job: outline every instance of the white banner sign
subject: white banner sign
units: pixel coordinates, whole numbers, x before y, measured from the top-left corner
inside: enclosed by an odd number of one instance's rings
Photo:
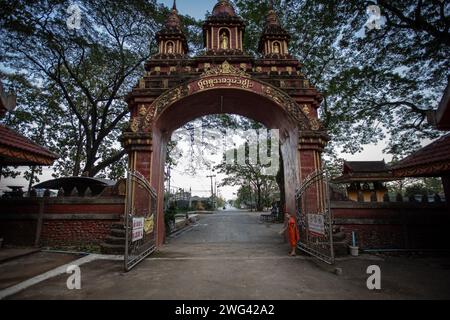
[[[308,221],[308,230],[312,233],[320,235],[325,235],[324,216],[325,215],[319,214],[309,214],[307,215]]]
[[[133,218],[132,237],[132,242],[134,242],[142,239],[143,238],[144,230],[144,217],[139,217],[141,218]]]

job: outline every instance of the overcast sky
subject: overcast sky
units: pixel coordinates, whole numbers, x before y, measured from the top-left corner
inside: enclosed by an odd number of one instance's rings
[[[209,196],[211,181],[206,177],[212,173],[206,167],[197,171],[197,175],[194,177],[186,173],[186,170],[189,166],[190,157],[185,155],[189,153],[189,144],[181,145],[183,152],[183,159],[177,167],[173,168],[172,173],[171,185],[189,190],[191,187],[194,195]],[[192,16],[198,19],[204,19],[206,12],[211,11],[217,1],[215,0],[177,0],[177,7],[180,13]],[[371,145],[365,146],[364,151],[355,155],[345,154],[341,156],[347,160],[359,161],[370,160],[383,160],[390,161],[391,157],[381,152],[384,147],[384,142],[377,145]],[[29,184],[21,177],[14,179],[3,179],[0,183],[0,192],[9,189],[5,186],[15,185],[14,186],[20,185],[25,187]],[[225,198],[230,199],[234,197],[233,194],[238,189],[235,187],[223,187],[218,190]],[[44,174],[40,178],[41,181],[51,179],[52,168],[44,168]],[[158,2],[170,7],[172,6],[173,0],[159,0]],[[223,176],[216,177],[218,185],[223,177]],[[208,158],[217,160],[217,156],[212,155]]]

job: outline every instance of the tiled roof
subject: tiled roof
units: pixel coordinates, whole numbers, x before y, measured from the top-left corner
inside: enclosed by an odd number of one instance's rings
[[[29,139],[7,127],[0,124],[0,163],[3,165],[50,165],[59,157],[47,149],[35,143]]]
[[[415,176],[438,176],[444,173],[450,173],[450,133],[417,151],[394,165],[392,167],[396,176],[412,177]]]
[[[391,181],[396,180],[392,173],[384,161],[344,161],[343,175],[332,180],[335,183],[340,183],[363,182],[376,182]]]
[[[369,173],[382,172],[386,172],[389,170],[388,169],[384,161],[345,161],[344,164],[344,173]]]

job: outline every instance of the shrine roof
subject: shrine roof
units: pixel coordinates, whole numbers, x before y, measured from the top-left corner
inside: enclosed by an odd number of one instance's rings
[[[387,172],[388,168],[385,162],[383,161],[346,161],[345,160],[344,165],[343,173],[362,173]]]
[[[25,166],[32,165],[52,165],[54,161],[58,158],[58,155],[39,145],[22,135],[5,126],[0,125],[0,164],[3,165]]]
[[[434,142],[424,147],[392,166],[395,176],[406,177],[438,176],[450,173],[450,134],[447,134]]]
[[[212,15],[217,17],[218,16],[230,16],[235,17],[236,15],[235,9],[234,8],[232,4],[227,0],[221,0],[214,6],[213,10]]]
[[[207,25],[211,23],[227,23],[238,24],[244,27],[245,23],[244,20],[236,14],[236,12],[232,4],[227,0],[220,0],[215,6],[211,14],[207,18],[204,24],[203,28],[206,28]]]
[[[343,167],[343,172],[341,176],[332,180],[335,183],[340,183],[363,182],[379,182],[396,180],[392,173],[384,161],[345,161]]]

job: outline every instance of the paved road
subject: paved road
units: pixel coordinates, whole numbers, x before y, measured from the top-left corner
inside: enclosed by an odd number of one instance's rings
[[[333,274],[334,269],[305,256],[288,257],[288,247],[278,232],[281,228],[281,224],[264,224],[259,222],[257,213],[227,211],[203,216],[194,228],[169,241],[160,252],[143,262],[131,272],[124,274],[122,270],[122,263],[118,261],[95,261],[82,266],[82,290],[72,291],[66,289],[67,275],[58,276],[29,288],[15,295],[13,299],[226,299],[384,299],[409,298],[450,298],[450,275],[448,260],[426,260],[369,256],[340,260],[337,265],[344,271],[340,276]],[[366,286],[366,268],[374,264],[381,266],[383,274],[381,291],[369,291]]]

